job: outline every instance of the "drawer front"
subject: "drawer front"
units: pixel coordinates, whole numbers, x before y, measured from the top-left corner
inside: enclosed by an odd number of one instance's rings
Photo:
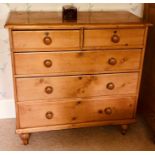
[[[82,97],[100,96],[104,95],[127,94],[135,94],[137,89],[138,73],[123,73],[121,74],[108,74],[92,75],[70,76],[59,77],[27,78],[16,78],[18,102],[19,101],[36,100],[57,99],[69,98]]]
[[[78,30],[53,30],[49,31],[13,31],[13,45],[14,51],[31,51],[35,50],[36,51],[40,51],[45,50],[43,51],[55,50],[59,50],[64,49],[62,50],[69,49],[75,49],[79,48],[80,42],[80,31]]]
[[[20,128],[44,126],[73,123],[77,123],[95,121],[102,121],[124,119],[129,119],[133,118],[134,109],[136,101],[136,97],[124,97],[120,98],[116,97],[109,98],[105,97],[100,97],[98,98],[91,99],[75,100],[67,100],[51,102],[41,102],[43,103],[35,102],[31,103],[25,102],[20,102],[20,104],[18,104],[19,108]]]
[[[122,47],[126,47],[126,48],[134,46],[142,46],[144,43],[144,37],[145,29],[104,29],[102,30],[84,30],[84,47],[87,48],[92,48],[90,47],[96,48],[94,47],[98,48],[107,47],[111,48]]]
[[[15,71],[17,75],[39,74],[53,74],[57,75],[70,74],[75,74],[90,73],[94,74],[95,73],[100,73],[108,71],[123,71],[138,70],[140,66],[141,54],[141,50],[113,50],[105,51],[92,51],[74,52],[56,52],[48,53],[44,52],[36,53],[16,53],[14,54],[15,62]]]

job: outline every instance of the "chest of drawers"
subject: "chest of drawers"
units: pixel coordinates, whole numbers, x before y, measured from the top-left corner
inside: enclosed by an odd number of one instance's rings
[[[125,134],[129,123],[135,123],[137,102],[139,91],[147,32],[149,24],[145,23],[135,16],[127,12],[83,12],[79,13],[77,22],[62,22],[61,13],[55,12],[46,12],[42,13],[38,12],[12,12],[9,17],[5,27],[9,28],[13,71],[14,87],[16,106],[16,131],[20,136],[24,144],[28,144],[30,133],[44,131],[72,128],[86,127],[91,126],[114,125],[121,125],[123,134]]]

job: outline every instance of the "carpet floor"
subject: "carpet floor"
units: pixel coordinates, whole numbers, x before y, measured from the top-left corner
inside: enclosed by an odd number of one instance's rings
[[[31,136],[29,145],[26,146],[22,145],[18,135],[16,134],[15,133],[15,119],[6,119],[0,120],[0,150],[12,151],[17,150],[24,150],[22,151],[31,150],[54,150],[52,151],[60,150],[58,151],[67,150],[85,150],[93,150],[91,151],[99,150],[104,151],[113,150],[111,151],[118,150],[126,150],[130,151],[135,150],[143,150],[141,151],[150,150],[155,150],[155,145],[151,140],[151,134],[148,128],[142,118],[138,118],[137,123],[131,125],[126,135],[121,135],[119,130],[120,130],[119,126],[113,126],[95,127],[87,128],[73,129],[54,131],[47,132],[33,133]]]

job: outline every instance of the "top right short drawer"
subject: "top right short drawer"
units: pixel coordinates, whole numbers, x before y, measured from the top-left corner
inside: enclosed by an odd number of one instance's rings
[[[97,48],[95,49],[102,48],[139,48],[143,47],[144,43],[145,28],[138,28],[134,29],[134,28],[129,29],[125,29],[121,28],[122,29],[85,29],[84,32],[84,48]]]

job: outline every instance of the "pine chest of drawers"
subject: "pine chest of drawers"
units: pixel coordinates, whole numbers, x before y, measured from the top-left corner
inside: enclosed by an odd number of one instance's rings
[[[10,34],[10,42],[11,46],[14,86],[16,106],[16,131],[20,136],[24,144],[28,144],[30,133],[34,132],[83,127],[109,125],[121,125],[123,134],[125,134],[129,123],[135,122],[137,104],[145,47],[147,35],[147,31],[149,24],[145,23],[135,16],[127,12],[83,12],[79,13],[77,22],[70,22],[62,21],[61,13],[55,12],[12,12],[9,17],[6,26],[9,30]]]

